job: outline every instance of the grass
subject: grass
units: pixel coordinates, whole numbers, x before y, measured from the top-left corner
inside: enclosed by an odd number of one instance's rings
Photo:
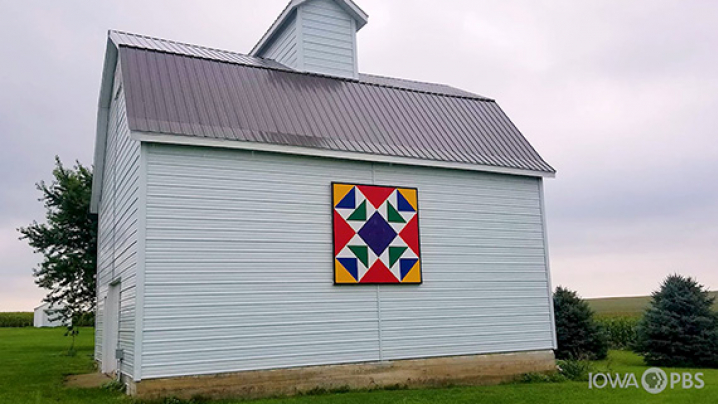
[[[638,296],[636,297],[595,298],[586,300],[598,316],[639,317],[648,306],[651,296]],[[718,311],[718,300],[717,298],[713,306],[714,310]],[[718,291],[710,292],[711,296],[718,298],[718,294]]]
[[[68,356],[67,351],[70,345],[70,337],[64,337],[65,328],[0,328],[0,404],[51,403],[69,404],[82,403],[110,403],[127,401],[120,394],[101,389],[68,389],[63,386],[64,375],[94,372],[92,356],[94,340],[92,328],[82,328],[76,342],[76,356]]]
[[[0,328],[0,403],[17,404],[33,403],[84,404],[110,403],[133,404],[137,402],[119,393],[106,389],[74,389],[63,387],[64,375],[93,372],[92,349],[93,337],[91,328],[82,329],[76,344],[77,356],[66,356],[70,342],[61,329]],[[686,403],[718,403],[718,370],[702,370],[706,386],[701,390],[669,389],[656,396],[647,393],[641,389],[615,389],[589,390],[586,382],[532,383],[517,383],[480,387],[459,387],[436,389],[359,391],[339,393],[330,393],[253,401],[252,404],[303,404],[424,403],[428,404],[457,403],[534,403],[538,402],[565,403]],[[599,371],[609,370],[614,373],[634,372],[638,378],[647,367],[637,355],[622,351],[611,351],[609,360],[592,364]],[[239,400],[217,402],[225,404],[248,402]]]

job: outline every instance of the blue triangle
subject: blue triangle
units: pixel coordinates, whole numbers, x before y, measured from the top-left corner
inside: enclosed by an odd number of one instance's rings
[[[409,212],[414,212],[415,210],[409,202],[405,199],[401,193],[397,191],[397,203],[398,211]]]
[[[418,259],[414,258],[408,258],[404,259],[400,259],[400,272],[402,281],[405,277],[411,270],[414,266]]]
[[[337,258],[337,259],[344,268],[353,276],[355,280],[358,280],[358,260],[355,258]]]
[[[336,208],[347,209],[355,209],[356,207],[355,194],[355,189],[357,188],[352,188],[342,200],[335,206]]]

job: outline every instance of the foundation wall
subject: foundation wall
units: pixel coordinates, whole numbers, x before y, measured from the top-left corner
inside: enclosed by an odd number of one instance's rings
[[[143,399],[154,399],[171,396],[184,399],[200,396],[213,399],[228,398],[256,398],[281,395],[291,395],[316,389],[365,389],[399,385],[411,388],[422,387],[436,387],[450,385],[479,385],[494,384],[509,380],[518,375],[531,372],[551,372],[555,370],[554,352],[546,350],[512,353],[446,357],[369,363],[305,367],[286,369],[264,370],[212,375],[143,380],[129,383],[128,392]]]

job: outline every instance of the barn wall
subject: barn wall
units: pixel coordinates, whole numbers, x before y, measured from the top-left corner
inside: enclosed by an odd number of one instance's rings
[[[382,286],[380,292],[383,359],[531,350],[550,349],[553,341],[548,280],[544,251],[544,237],[540,203],[539,180],[534,178],[455,171],[376,165],[374,183],[417,187],[419,191],[420,236],[423,268],[423,285],[413,291],[400,285]]]
[[[549,289],[545,260],[538,179],[427,168],[416,168],[232,150],[161,145],[147,145],[147,236],[142,379],[197,374],[408,358],[551,349],[553,345]],[[332,181],[406,186],[419,188],[420,218],[424,284],[419,286],[333,286],[330,187]]]
[[[98,293],[95,335],[95,358],[102,362],[104,297],[111,282],[120,280],[119,348],[124,349],[124,359],[120,370],[127,375],[133,375],[134,357],[136,275],[137,271],[139,171],[140,143],[130,138],[125,109],[125,95],[122,89],[120,69],[118,64],[109,115],[102,192],[99,208],[98,247]]]

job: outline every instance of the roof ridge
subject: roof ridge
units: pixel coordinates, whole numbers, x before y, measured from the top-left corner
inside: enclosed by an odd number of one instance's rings
[[[466,90],[461,89],[448,84],[425,81],[394,77],[376,74],[368,73],[359,73],[360,77],[362,75],[366,76],[375,77],[382,79],[402,81],[417,84],[432,85],[450,88],[451,89],[461,91],[465,93],[473,94],[474,97],[467,96],[464,98],[479,98],[488,101],[495,101],[494,99],[478,94],[473,93]]]
[[[127,43],[115,43],[119,46],[141,49],[154,52],[170,54],[218,62],[234,64],[252,68],[256,68],[319,77],[348,82],[352,82],[365,85],[388,88],[417,93],[429,94],[444,97],[470,99],[485,102],[495,102],[494,99],[475,94],[443,84],[426,82],[364,73],[360,73],[360,75],[390,80],[404,81],[410,83],[439,86],[447,87],[465,94],[453,94],[425,89],[408,88],[403,86],[365,81],[360,78],[347,78],[312,72],[306,72],[293,69],[273,60],[247,54],[171,40],[117,30],[109,30],[108,35],[112,33],[167,43],[214,52],[218,52],[230,56],[235,56],[245,58],[251,58],[265,62],[270,62],[278,66],[261,65],[246,63],[236,60],[223,60],[199,55],[184,53],[180,51],[154,48],[146,45]]]
[[[260,57],[259,57],[228,50],[216,48],[211,47],[172,40],[156,37],[140,34],[117,30],[109,30],[109,32],[113,32],[121,34],[164,42],[196,48],[212,51],[241,56],[248,57],[252,57],[261,59],[265,59]]]

